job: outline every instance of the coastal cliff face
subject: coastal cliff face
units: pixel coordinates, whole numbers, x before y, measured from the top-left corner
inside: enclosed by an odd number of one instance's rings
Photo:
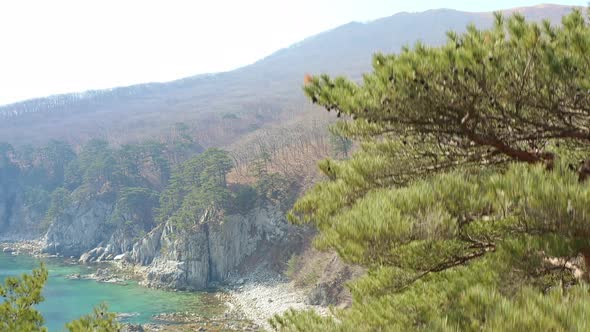
[[[37,239],[42,233],[40,229],[39,223],[44,217],[44,211],[26,205],[22,193],[15,190],[7,190],[4,192],[0,192],[0,239],[9,241],[20,240],[28,240]]]
[[[254,208],[246,214],[225,214],[219,211],[209,210],[195,217],[194,224],[187,229],[179,229],[170,222],[162,223],[147,231],[136,226],[114,225],[108,222],[114,210],[114,204],[105,199],[95,199],[73,203],[51,222],[45,233],[39,230],[39,222],[44,215],[25,205],[15,192],[11,195],[14,199],[6,199],[7,193],[3,191],[0,210],[1,223],[0,234],[1,238],[15,241],[29,239],[42,239],[42,253],[78,258],[81,263],[99,262],[113,260],[136,266],[145,285],[150,287],[180,289],[203,289],[223,282],[248,257],[273,245],[280,246],[289,241],[288,237],[300,231],[287,222],[282,211],[276,206],[269,204]],[[266,248],[260,249],[263,242]]]
[[[46,210],[44,204],[34,203],[32,199],[27,199],[25,188],[10,172],[3,173],[0,168],[0,241],[10,241],[31,240],[38,239],[43,233],[43,222]]]
[[[133,245],[141,235],[149,231],[138,225],[120,225],[110,222],[115,207],[113,203],[108,200],[100,199],[91,200],[73,203],[58,217],[51,221],[49,228],[42,238],[42,252],[57,255],[71,257],[80,257],[80,262],[85,263],[110,260],[132,249]]]
[[[76,258],[82,263],[117,261],[125,265],[131,265],[148,286],[181,289],[201,289],[223,282],[242,264],[259,266],[269,262],[276,268],[291,248],[289,244],[299,240],[298,234],[301,230],[288,224],[281,209],[296,191],[296,186],[281,175],[260,171],[259,178],[255,184],[227,183],[227,176],[234,165],[227,152],[213,148],[181,163],[170,174],[164,146],[157,144],[111,148],[104,141],[90,141],[77,155],[66,145],[56,142],[33,153],[34,157],[24,158],[10,147],[0,148],[0,241],[40,240],[41,251],[46,254]]]
[[[85,252],[99,246],[103,242],[107,240],[110,233],[106,222],[113,210],[113,205],[100,200],[92,200],[90,201],[78,202],[73,204],[69,207],[57,218],[52,223],[43,239],[44,245],[43,252],[50,254],[57,254],[65,256],[73,256],[78,257]]]
[[[255,253],[262,242],[279,244],[284,240],[291,227],[287,222],[280,210],[272,206],[254,209],[246,215],[224,215],[210,211],[206,212],[196,220],[194,225],[188,230],[180,232],[168,223],[157,227],[134,245],[132,250],[127,258],[130,262],[144,267],[145,284],[152,287],[161,287],[179,289],[201,289],[225,281],[229,274],[249,256]]]

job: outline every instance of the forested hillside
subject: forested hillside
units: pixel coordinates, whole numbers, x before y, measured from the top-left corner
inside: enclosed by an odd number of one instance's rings
[[[189,140],[180,138],[171,145],[155,142],[151,142],[114,148],[105,141],[95,139],[88,141],[77,154],[73,147],[64,142],[52,141],[38,148],[28,146],[20,149],[4,143],[0,148],[0,182],[2,186],[2,206],[0,216],[0,231],[6,233],[19,228],[17,214],[24,211],[14,211],[17,200],[34,215],[24,219],[31,223],[28,227],[33,230],[30,236],[46,231],[53,221],[74,201],[90,201],[96,199],[117,202],[117,211],[114,216],[131,215],[137,220],[127,220],[128,223],[139,222],[147,224],[141,228],[149,229],[154,221],[152,210],[158,206],[158,192],[165,188],[175,167],[204,149]],[[110,220],[115,224],[126,220]]]
[[[46,231],[73,204],[78,206],[82,202],[103,201],[115,207],[103,227],[128,226],[140,235],[150,230],[158,222],[162,223],[170,220],[179,226],[186,227],[193,223],[195,218],[207,209],[221,209],[233,213],[246,213],[253,208],[259,200],[267,200],[290,207],[289,202],[298,191],[294,179],[282,173],[269,169],[270,161],[258,160],[243,170],[248,178],[248,183],[228,182],[226,177],[235,167],[230,153],[214,148],[205,150],[185,136],[180,136],[179,140],[170,145],[149,141],[144,143],[113,147],[103,140],[90,140],[76,153],[72,147],[64,142],[52,141],[39,148],[16,149],[7,144],[0,145],[0,180],[2,190],[0,210],[0,233],[22,232],[24,226],[33,232],[28,234],[32,238]],[[23,219],[14,208],[19,206],[33,215]],[[24,220],[28,225],[19,225]]]

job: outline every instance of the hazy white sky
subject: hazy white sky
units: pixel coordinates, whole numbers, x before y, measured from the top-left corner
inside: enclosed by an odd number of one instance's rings
[[[225,0],[206,1],[152,0],[0,0],[0,104],[52,94],[112,87],[152,81],[166,81],[200,73],[224,71],[249,64],[281,48],[286,47],[306,37],[351,21],[365,21],[391,15],[401,11],[420,11],[437,8],[451,8],[469,11],[485,11],[537,4],[543,1],[509,0],[448,0],[444,1],[424,0]],[[586,5],[588,0],[576,1],[552,1],[569,5]]]

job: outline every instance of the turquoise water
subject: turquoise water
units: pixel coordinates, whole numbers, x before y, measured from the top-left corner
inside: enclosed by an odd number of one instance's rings
[[[45,323],[50,331],[65,331],[65,323],[91,312],[93,307],[103,302],[107,302],[110,311],[133,315],[120,321],[135,323],[145,323],[152,322],[152,316],[159,313],[180,312],[194,312],[204,316],[218,314],[222,307],[211,293],[200,293],[174,292],[144,288],[134,283],[123,285],[100,283],[93,280],[69,280],[66,276],[75,273],[85,274],[94,272],[92,267],[77,265],[58,259],[43,259],[49,271],[49,277],[43,293],[46,300],[37,307],[45,318]],[[0,252],[0,282],[8,276],[19,276],[24,273],[30,273],[32,269],[38,266],[39,261],[32,257],[23,255],[15,256]]]

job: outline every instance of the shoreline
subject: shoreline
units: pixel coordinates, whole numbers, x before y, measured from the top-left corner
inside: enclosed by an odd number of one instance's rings
[[[44,256],[41,253],[42,243],[42,239],[32,240],[9,240],[0,238],[0,251],[9,254],[15,255],[19,255],[23,254],[30,255],[36,257],[58,257],[56,256],[49,256],[51,255]]]
[[[329,308],[306,303],[307,296],[305,290],[294,286],[293,282],[288,280],[280,274],[274,274],[267,272],[255,272],[250,274],[247,278],[241,278],[232,282],[233,286],[224,287],[228,297],[229,303],[234,306],[240,311],[245,318],[253,322],[266,330],[272,330],[269,320],[276,315],[280,315],[292,309],[297,310],[313,310],[320,315],[324,316],[329,314]]]
[[[261,269],[257,270],[247,274],[230,278],[225,284],[215,288],[220,303],[226,307],[222,316],[213,320],[205,320],[197,315],[180,312],[160,315],[154,319],[168,318],[166,323],[156,324],[150,323],[141,325],[147,331],[169,331],[165,328],[171,324],[176,326],[181,325],[187,328],[199,328],[222,327],[232,330],[243,330],[256,331],[262,329],[271,331],[271,326],[268,321],[276,315],[280,315],[291,309],[300,310],[307,310],[311,309],[322,315],[326,315],[330,312],[328,307],[307,304],[305,290],[297,287],[282,275]],[[57,255],[41,254],[42,240],[12,240],[0,239],[0,250],[6,254],[19,255],[28,255],[38,258],[60,258],[68,260],[73,258]],[[115,261],[105,261],[106,267],[97,266],[97,272],[87,275],[69,276],[73,279],[91,279],[101,283],[114,283],[125,285],[127,280],[137,280],[131,275],[125,272],[123,267]],[[75,265],[86,265],[79,262],[75,259]],[[227,324],[223,323],[227,319]],[[146,286],[139,283],[142,287]]]

